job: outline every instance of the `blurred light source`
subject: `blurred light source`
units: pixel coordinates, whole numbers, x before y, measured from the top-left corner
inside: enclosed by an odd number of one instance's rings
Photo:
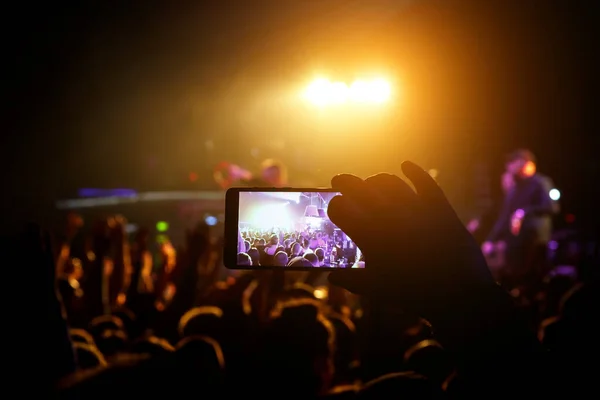
[[[326,79],[317,79],[308,86],[305,93],[306,98],[312,103],[316,105],[321,106],[329,104],[330,102],[329,96],[331,95],[330,86],[331,88],[331,83]]]
[[[134,224],[127,224],[125,227],[125,229],[126,233],[131,234],[132,234],[138,231],[138,226]]]
[[[304,94],[306,99],[313,104],[319,106],[337,105],[349,102],[377,104],[386,102],[390,99],[392,91],[390,83],[385,80],[380,78],[371,80],[357,80],[349,86],[343,82],[332,82],[327,79],[319,78],[314,81],[309,85]]]
[[[163,221],[159,221],[156,225],[156,230],[159,232],[164,232],[168,231],[169,227],[169,225],[167,222]]]
[[[157,243],[160,244],[164,244],[169,242],[170,241],[168,236],[163,234],[159,234],[161,235],[157,235],[156,240]]]
[[[265,230],[275,228],[281,228],[286,229],[292,226],[292,220],[287,210],[285,202],[284,204],[274,204],[256,208],[252,213],[249,222],[259,229]]]
[[[560,199],[561,195],[560,191],[558,189],[554,188],[555,189],[551,189],[549,193],[550,198],[554,201],[558,201]]]
[[[433,168],[428,171],[429,175],[434,179],[437,179],[439,175],[439,171],[437,169]]]
[[[382,79],[376,79],[366,83],[365,88],[360,90],[357,96],[358,101],[368,102],[373,103],[382,103],[388,100],[391,96],[391,88],[390,84],[386,81]]]
[[[316,299],[323,300],[327,298],[328,296],[328,291],[326,287],[319,287],[314,290],[314,295]]]
[[[214,226],[218,223],[218,219],[214,216],[210,215],[205,218],[205,223],[210,226]]]

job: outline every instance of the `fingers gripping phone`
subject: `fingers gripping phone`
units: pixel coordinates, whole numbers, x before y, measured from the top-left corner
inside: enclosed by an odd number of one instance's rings
[[[226,267],[232,269],[269,269],[306,270],[338,268],[365,268],[365,262],[361,252],[352,240],[329,219],[327,209],[330,201],[340,193],[332,189],[280,188],[230,188],[226,194],[225,235],[224,262]]]

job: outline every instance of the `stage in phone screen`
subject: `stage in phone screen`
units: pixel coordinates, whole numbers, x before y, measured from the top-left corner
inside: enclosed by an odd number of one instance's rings
[[[365,264],[362,254],[353,241],[328,218],[327,207],[332,198],[339,194],[334,192],[306,192],[240,191],[239,195],[237,263],[238,267],[348,268],[364,268]]]

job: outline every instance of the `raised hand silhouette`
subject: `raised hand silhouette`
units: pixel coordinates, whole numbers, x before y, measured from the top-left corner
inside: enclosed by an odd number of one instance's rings
[[[27,224],[10,243],[12,252],[18,256],[22,269],[20,273],[28,278],[28,293],[27,301],[17,298],[10,307],[18,315],[19,321],[11,321],[20,327],[15,338],[9,341],[20,350],[16,360],[7,360],[18,374],[26,374],[21,379],[34,379],[38,386],[45,384],[47,389],[58,379],[74,371],[75,365],[74,353],[70,340],[61,300],[55,281],[55,263],[50,235],[35,224]],[[36,312],[43,313],[43,318],[31,318],[32,303]],[[37,359],[33,366],[26,360]]]
[[[416,192],[401,178],[388,174],[379,174],[364,180],[352,175],[337,175],[332,180],[332,187],[342,193],[331,201],[328,210],[330,218],[354,240],[365,256],[366,268],[361,270],[342,270],[331,273],[330,281],[355,293],[376,297],[380,300],[393,303],[427,318],[437,316],[449,305],[472,301],[473,297],[495,285],[479,246],[461,222],[439,186],[430,175],[414,163],[404,162],[401,169],[414,185]]]
[[[209,227],[204,223],[199,223],[193,229],[186,232],[186,243],[185,254],[189,263],[195,267],[202,256],[204,256],[210,245],[209,234]]]

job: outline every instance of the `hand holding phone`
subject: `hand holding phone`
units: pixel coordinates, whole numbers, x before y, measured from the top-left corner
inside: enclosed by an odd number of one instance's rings
[[[343,270],[336,270],[329,275],[329,281],[354,293],[371,296],[389,303],[397,304],[425,317],[432,322],[444,320],[449,309],[463,313],[473,303],[480,305],[490,297],[498,296],[497,286],[490,272],[479,246],[458,217],[439,186],[426,171],[411,162],[404,162],[401,169],[414,185],[415,190],[400,177],[389,174],[379,174],[363,180],[353,175],[338,175],[332,179],[332,187],[341,193],[330,202],[328,212],[330,218],[356,241],[367,258],[368,268],[350,273]]]

